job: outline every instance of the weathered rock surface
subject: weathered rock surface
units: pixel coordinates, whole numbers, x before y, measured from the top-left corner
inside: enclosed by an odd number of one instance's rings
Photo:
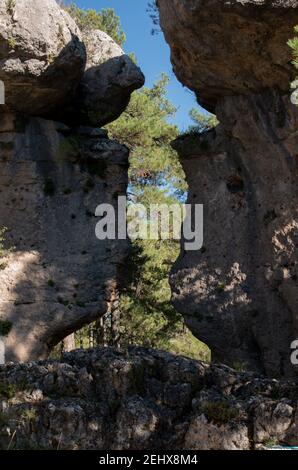
[[[71,17],[59,7],[55,0],[20,0],[14,1],[0,0],[0,79],[5,83],[5,96],[7,107],[12,110],[32,115],[50,115],[72,98],[75,90],[83,75],[86,62],[86,50],[81,38],[81,33]]]
[[[293,29],[298,23],[298,0],[158,0],[162,29],[171,48],[174,71],[181,82],[196,93],[200,103],[209,109],[214,110],[219,98],[232,95],[261,91],[264,87],[277,88],[287,94],[291,80],[295,75],[295,71],[291,65],[291,51],[286,45],[288,40],[293,36]]]
[[[52,361],[24,364],[9,364],[0,367],[0,418],[0,449],[27,449],[109,449],[113,450],[160,449],[228,449],[254,449],[274,442],[291,445],[298,445],[297,385],[260,378],[250,373],[238,373],[224,366],[207,364],[161,352],[139,348],[132,348],[125,353],[107,348],[87,351],[80,350],[64,355],[60,362]]]
[[[0,78],[5,84],[6,109],[34,116],[44,117],[74,124],[85,124],[99,127],[118,118],[128,105],[131,93],[144,85],[144,77],[140,69],[106,33],[97,30],[82,34],[69,14],[58,6],[55,0],[21,0],[15,1],[0,0]]]
[[[101,30],[86,34],[84,38],[70,16],[53,0],[26,0],[10,1],[0,0],[0,80],[4,81],[6,105],[0,105],[0,229],[6,227],[5,238],[6,248],[13,248],[0,263],[0,362],[4,351],[6,360],[23,361],[46,358],[53,346],[66,336],[83,326],[99,318],[109,310],[118,297],[118,289],[122,279],[122,268],[130,247],[126,240],[98,240],[95,235],[95,209],[99,204],[108,203],[117,208],[119,196],[126,194],[128,174],[128,148],[108,139],[107,132],[98,127],[117,118],[127,106],[132,91],[144,84],[144,77],[140,70],[113,40]]]
[[[162,27],[172,50],[172,58],[176,72],[181,81],[195,91],[200,102],[215,110],[221,124],[214,130],[199,136],[192,134],[173,143],[180,155],[190,188],[189,203],[204,203],[204,247],[198,252],[185,252],[184,247],[171,275],[174,305],[184,316],[187,324],[196,336],[208,344],[212,351],[214,359],[232,365],[238,364],[272,376],[297,377],[297,366],[291,363],[291,343],[298,338],[298,250],[298,190],[297,183],[298,113],[289,97],[290,80],[295,72],[290,65],[290,51],[286,44],[288,38],[293,35],[292,28],[298,21],[298,1],[189,1],[159,0]]]
[[[224,124],[201,136],[191,136],[176,141],[174,146],[179,152],[190,188],[188,203],[204,203],[204,246],[200,252],[183,251],[174,269],[171,279],[174,296],[174,305],[184,316],[188,325],[197,337],[206,342],[212,350],[213,358],[233,365],[239,364],[272,375],[295,375],[295,368],[290,361],[292,341],[298,337],[297,309],[298,305],[297,273],[298,265],[297,261],[298,221],[297,162],[294,149],[298,146],[297,134],[298,112],[287,98],[281,99],[276,93],[222,100],[219,117]],[[280,115],[275,115],[278,107]]]
[[[4,339],[6,360],[24,361],[46,357],[52,347],[69,333],[103,315],[114,297],[129,247],[126,241],[111,240],[99,241],[95,235],[95,227],[98,220],[95,216],[95,209],[99,204],[108,203],[117,208],[117,195],[126,195],[128,159],[128,149],[107,138],[94,129],[80,128],[73,132],[64,125],[38,118],[22,119],[14,115],[2,115],[0,123],[0,180],[1,196],[0,201],[1,227],[6,227],[6,246],[14,248],[6,259],[1,259],[0,280],[0,320],[10,322],[12,329]]]
[[[96,126],[102,126],[118,118],[127,107],[132,92],[144,85],[144,76],[140,69],[122,49],[105,33],[99,30],[95,30],[88,33],[84,33],[84,41],[87,51],[87,62],[85,72],[77,93],[77,101],[75,104],[77,112],[74,116],[82,122]],[[69,115],[70,121],[74,115]]]

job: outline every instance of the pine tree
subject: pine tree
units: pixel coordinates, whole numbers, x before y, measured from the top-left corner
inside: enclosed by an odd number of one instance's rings
[[[167,86],[170,79],[163,73],[161,77],[150,89],[145,87],[140,91],[134,93],[128,107],[119,119],[107,126],[110,136],[120,141],[131,149],[129,177],[129,193],[131,201],[148,207],[152,204],[180,204],[185,200],[187,188],[184,174],[176,153],[171,147],[171,141],[179,136],[179,128],[170,122],[177,110],[167,98]],[[168,280],[171,267],[179,255],[180,243],[172,239],[167,240],[134,240],[130,264],[132,281],[121,298],[121,312],[120,329],[121,345],[138,344],[168,350],[173,352],[207,360],[209,359],[209,351],[207,347],[195,339],[184,325],[181,315],[175,311],[171,303],[171,291]]]
[[[105,8],[100,11],[97,11],[93,9],[82,9],[78,7],[74,2],[69,5],[63,6],[67,12],[72,16],[81,30],[82,31],[89,31],[95,29],[99,29],[105,32],[114,39],[114,41],[122,47],[126,40],[126,35],[122,29],[120,19],[112,8]]]
[[[116,308],[117,322],[112,317],[114,312],[109,312],[94,325],[86,326],[76,334],[77,347],[89,347],[97,344],[103,346],[115,343],[115,327],[117,327],[117,343],[123,346],[131,344],[147,345],[203,359],[209,359],[209,349],[193,337],[183,324],[182,316],[176,312],[170,302],[171,292],[168,280],[170,269],[178,256],[181,245],[175,240],[138,240],[133,242],[130,260],[130,281],[120,300],[120,309]],[[128,194],[131,203],[142,203],[147,207],[151,204],[167,204],[180,203],[185,199],[187,188],[183,171],[176,154],[170,144],[179,134],[179,129],[171,121],[177,110],[167,98],[167,86],[170,79],[163,73],[158,81],[150,88],[145,87],[133,94],[130,103],[124,113],[115,121],[107,126],[110,137],[130,147],[129,189]],[[103,10],[99,12],[92,10],[82,10],[73,4],[67,8],[82,30],[101,28],[118,42],[122,45],[125,38],[119,19],[111,9]]]
[[[129,147],[131,151],[129,176],[130,184],[133,189],[135,202],[138,197],[144,197],[144,191],[148,188],[164,189],[168,187],[178,196],[182,196],[186,188],[185,177],[176,154],[172,149],[170,143],[180,134],[177,126],[170,123],[171,118],[175,115],[176,109],[166,97],[169,78],[163,73],[161,77],[150,89],[145,87],[140,91],[134,93],[128,107],[118,120],[108,125],[107,128],[111,137],[116,139]]]
[[[202,112],[198,109],[196,108],[192,108],[189,114],[191,118],[194,123],[194,125],[189,128],[189,131],[192,132],[202,133],[207,131],[217,126],[219,122],[216,116],[212,114],[208,113],[207,114]]]

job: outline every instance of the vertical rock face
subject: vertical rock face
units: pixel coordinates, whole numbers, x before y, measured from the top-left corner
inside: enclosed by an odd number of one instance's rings
[[[11,249],[1,261],[0,274],[0,338],[5,347],[5,360],[24,361],[46,357],[53,346],[70,333],[105,314],[116,295],[121,279],[122,266],[125,261],[129,247],[126,241],[111,240],[99,241],[95,235],[95,209],[99,204],[108,203],[117,208],[119,196],[126,194],[128,162],[128,149],[114,141],[109,140],[106,132],[97,127],[117,117],[128,103],[131,92],[143,85],[144,77],[140,70],[125,56],[126,68],[120,73],[114,62],[124,52],[106,35],[102,34],[101,40],[90,49],[80,40],[81,34],[69,16],[59,8],[54,0],[43,0],[24,2],[20,0],[7,8],[7,2],[0,1],[1,16],[0,25],[0,79],[4,80],[6,104],[0,107],[0,228],[6,227],[5,246]],[[59,52],[61,48],[55,35],[56,30],[70,41],[66,56]],[[109,80],[117,89],[117,94],[112,94],[108,84]],[[94,95],[91,113],[88,119],[88,104]],[[35,13],[41,9],[41,29]],[[92,80],[88,81],[90,66],[94,67]],[[46,60],[48,51],[52,51],[51,62]],[[105,117],[96,121],[96,112]],[[69,117],[70,105],[75,119]],[[24,4],[32,3],[32,7],[25,9]]]
[[[5,236],[7,245],[14,247],[0,272],[0,318],[11,321],[12,329],[5,339],[6,359],[16,359],[27,360],[32,357],[46,357],[52,346],[69,333],[104,314],[117,287],[120,269],[127,253],[126,241],[98,240],[95,236],[95,226],[98,220],[94,215],[97,204],[108,203],[117,208],[117,195],[125,195],[127,183],[128,149],[101,136],[84,129],[73,134],[64,126],[38,118],[27,118],[20,130],[18,118],[11,115],[12,127],[9,132],[0,132],[1,164],[0,182],[1,192],[1,225],[7,228]]]
[[[162,28],[171,47],[174,68],[181,81],[195,91],[200,102],[217,114],[220,124],[213,130],[200,135],[191,135],[178,139],[173,145],[179,153],[190,186],[189,203],[204,203],[204,247],[198,252],[186,252],[183,248],[171,276],[174,303],[195,335],[209,345],[215,359],[233,365],[242,365],[273,376],[297,376],[297,366],[291,363],[291,343],[298,338],[298,251],[298,190],[297,185],[298,111],[289,98],[289,86],[294,73],[290,64],[290,53],[285,42],[293,35],[293,26],[298,23],[298,2],[258,1],[191,1],[159,0]]]

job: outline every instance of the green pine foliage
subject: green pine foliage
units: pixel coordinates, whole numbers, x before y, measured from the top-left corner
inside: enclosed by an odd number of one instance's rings
[[[209,130],[215,127],[219,124],[219,122],[216,116],[212,114],[204,114],[199,110],[195,108],[194,108],[189,112],[190,116],[194,123],[194,126],[199,130],[197,131],[201,133]]]
[[[166,96],[169,79],[165,73],[150,89],[145,87],[140,91],[134,93],[126,110],[118,120],[108,125],[107,128],[111,137],[116,139],[129,147],[131,151],[130,164],[130,184],[137,195],[143,194],[145,188],[150,187],[159,189],[169,187],[177,194],[181,195],[187,190],[184,174],[176,154],[172,149],[170,144],[179,134],[178,127],[170,123],[171,118],[175,115],[176,109],[169,101]]]
[[[0,228],[0,270],[5,269],[6,265],[5,261],[3,261],[3,258],[8,255],[8,253],[12,250],[4,248],[5,234],[5,233],[7,229],[5,227],[1,227],[3,228]]]
[[[193,122],[193,124],[183,133],[181,135],[201,134],[208,131],[217,126],[219,122],[216,116],[210,113],[204,113],[196,108],[190,110],[189,114]]]
[[[74,2],[69,5],[64,7],[67,12],[73,17],[79,27],[83,31],[87,31],[95,29],[99,29],[105,32],[114,39],[115,42],[121,46],[123,46],[126,40],[126,35],[122,29],[120,19],[112,8],[105,8],[100,11],[97,11],[93,9],[82,9],[78,7]]]
[[[298,37],[296,36],[288,41],[288,44],[291,49],[292,49],[293,57],[293,58],[292,62],[296,69],[298,69]],[[297,33],[298,35],[298,26],[296,26],[294,30],[296,34]]]
[[[171,122],[177,110],[167,98],[167,86],[170,79],[163,73],[151,88],[144,88],[134,93],[126,110],[117,120],[107,126],[110,138],[115,139],[129,147],[130,151],[129,187],[128,192],[130,202],[141,203],[147,207],[151,204],[180,204],[185,200],[187,188],[184,174],[176,153],[171,147],[171,143],[179,134],[179,129]],[[171,292],[168,280],[171,268],[178,256],[180,249],[179,242],[175,240],[138,240],[133,242],[131,259],[129,263],[131,280],[120,300],[120,317],[117,321],[119,344],[123,346],[134,344],[166,349],[175,353],[205,360],[209,360],[209,349],[193,337],[184,325],[181,315],[175,311],[170,301]],[[106,9],[99,12],[92,10],[82,10],[72,3],[67,9],[82,30],[101,29],[108,33],[118,44],[123,45],[125,38],[119,19],[112,9]],[[108,315],[104,326],[92,325],[81,330],[76,335],[77,346],[115,344],[110,339],[113,335],[109,334],[110,324],[114,323]],[[130,56],[136,62],[135,55]],[[104,338],[103,343],[97,338]],[[98,329],[103,328],[104,334]]]
[[[292,53],[293,57],[292,63],[297,70],[298,68],[298,38],[296,35],[295,37],[289,40],[288,43],[289,47],[292,49]],[[297,91],[296,92],[297,94],[298,86],[298,76],[295,81],[291,84],[291,88]],[[296,34],[297,33],[298,35],[298,26],[296,26],[294,30]]]
[[[129,195],[132,202],[143,204],[147,208],[152,204],[180,204],[185,199],[187,188],[184,174],[176,153],[171,147],[171,143],[179,134],[179,129],[170,122],[177,109],[167,100],[167,86],[170,79],[163,73],[161,77],[151,88],[145,88],[133,94],[130,104],[120,118],[107,126],[110,136],[131,148],[129,179]],[[181,316],[171,305],[171,291],[168,280],[171,268],[179,255],[180,247],[179,241],[171,240],[138,240],[133,242],[133,250],[130,262],[132,269],[131,277],[132,281],[121,298],[120,338],[122,346],[137,344],[158,348],[199,359],[210,360],[209,349],[203,344],[193,337],[184,324]]]

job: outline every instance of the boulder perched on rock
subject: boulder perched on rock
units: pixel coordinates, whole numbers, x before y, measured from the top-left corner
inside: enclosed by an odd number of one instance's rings
[[[69,14],[57,4],[56,0],[20,0],[16,1],[0,0],[0,80],[4,81],[6,108],[2,107],[2,113],[4,109],[29,115],[49,118],[73,124],[84,124],[99,127],[118,118],[127,106],[132,92],[144,85],[144,77],[140,69],[106,33],[96,30],[85,32],[82,39],[82,34]]]
[[[291,51],[286,45],[289,38],[293,36],[293,27],[298,24],[298,0],[277,0],[158,0],[162,29],[171,48],[171,55],[175,73],[181,82],[195,92],[201,104],[213,111],[217,101],[220,97],[259,91],[266,87],[271,88],[276,87],[284,92],[288,91],[290,81],[296,75],[291,63]]]
[[[297,377],[298,367],[293,361],[291,345],[298,339],[298,208],[297,182],[298,110],[290,101],[290,82],[296,71],[290,64],[291,52],[286,41],[294,35],[293,28],[298,22],[298,2],[294,0],[285,1],[158,0],[162,28],[171,47],[173,64],[178,77],[184,84],[196,92],[199,102],[216,111],[220,124],[215,129],[201,135],[191,134],[176,141],[173,147],[179,152],[190,189],[188,202],[192,204],[204,204],[204,245],[200,251],[185,251],[184,246],[171,274],[174,306],[184,315],[187,324],[195,335],[211,347],[213,359],[232,365],[239,365],[273,376]]]
[[[105,33],[99,30],[95,30],[84,33],[84,40],[87,51],[87,60],[86,69],[78,90],[77,97],[74,104],[76,112],[74,114],[71,105],[68,118],[69,122],[74,119],[89,125],[100,126],[104,125],[116,119],[120,116],[127,106],[132,92],[144,85],[144,76],[139,68],[128,55],[126,55],[118,44],[110,37]]]
[[[221,365],[211,365],[153,350],[140,348],[131,348],[125,352],[106,348],[86,351],[80,350],[64,355],[60,361],[49,361],[25,364],[8,364],[0,368],[0,449],[25,449],[55,449],[138,450],[168,449],[181,450],[241,450],[265,448],[273,444],[298,445],[297,384],[259,378],[251,373],[240,373]]]
[[[70,101],[84,71],[86,60],[86,52],[85,47],[81,40],[81,33],[71,17],[59,6],[55,0],[0,0],[0,80],[4,81],[6,105],[8,109],[31,115],[48,116],[52,115],[55,110],[64,106],[66,102]]]

